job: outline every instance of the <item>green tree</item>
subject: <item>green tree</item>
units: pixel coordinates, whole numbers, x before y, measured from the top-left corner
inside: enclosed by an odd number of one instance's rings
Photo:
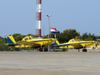
[[[80,33],[78,32],[74,29],[67,29],[65,30],[61,33],[58,34],[57,37],[60,42],[67,42],[71,39],[76,37],[80,37]]]
[[[6,39],[1,37],[0,38],[0,51],[8,51],[9,49],[8,44],[7,46]]]
[[[95,35],[96,39],[100,39],[100,36],[96,36]]]
[[[81,37],[82,40],[95,40],[96,38],[94,34],[88,33],[84,33]]]
[[[12,35],[14,36],[12,37],[14,37],[16,41],[21,41],[24,36],[25,38],[25,35],[20,34],[16,33]]]

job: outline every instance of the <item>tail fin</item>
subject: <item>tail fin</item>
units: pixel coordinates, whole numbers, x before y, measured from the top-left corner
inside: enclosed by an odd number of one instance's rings
[[[57,39],[55,40],[57,45],[60,45],[59,41]]]
[[[15,45],[16,43],[16,42],[13,36],[11,35],[7,37],[7,41],[9,45]]]
[[[52,47],[58,47],[60,43],[59,42],[56,38],[53,44],[52,42]]]

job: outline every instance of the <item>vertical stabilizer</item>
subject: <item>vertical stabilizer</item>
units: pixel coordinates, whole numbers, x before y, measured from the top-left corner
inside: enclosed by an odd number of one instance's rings
[[[56,44],[59,45],[60,44],[58,40],[56,38]]]
[[[60,45],[59,41],[56,39],[55,39],[54,43],[51,44],[53,45],[51,46],[56,47]]]
[[[11,34],[9,37],[8,35],[7,41],[9,45],[13,45],[17,43],[16,42],[13,36]]]

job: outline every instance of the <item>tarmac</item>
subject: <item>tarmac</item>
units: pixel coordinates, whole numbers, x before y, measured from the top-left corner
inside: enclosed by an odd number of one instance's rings
[[[88,52],[79,52],[76,50],[70,50],[66,52],[41,52],[27,51],[11,52],[0,52],[0,75],[100,75],[100,50],[88,50]]]

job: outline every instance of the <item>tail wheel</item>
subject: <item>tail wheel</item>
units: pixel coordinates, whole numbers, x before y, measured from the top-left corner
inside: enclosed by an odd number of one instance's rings
[[[87,49],[85,48],[81,51],[83,52],[87,52]]]

